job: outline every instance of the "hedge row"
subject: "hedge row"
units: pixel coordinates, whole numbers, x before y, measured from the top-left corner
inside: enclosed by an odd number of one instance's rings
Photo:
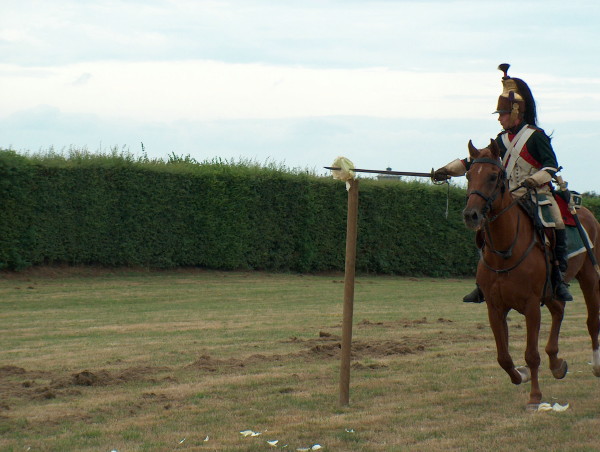
[[[247,269],[308,272],[343,270],[344,264],[347,198],[344,184],[328,178],[276,168],[264,168],[245,164],[145,161],[118,156],[85,156],[81,158],[52,158],[26,157],[10,151],[0,151],[0,197],[2,204],[0,219],[0,268],[19,269],[42,264],[79,264],[109,266],[141,266],[159,268],[194,266],[216,269]],[[464,190],[414,182],[386,182],[364,179],[360,184],[357,271],[390,274],[444,276],[473,275],[477,260],[472,233],[463,226],[460,213],[464,205]],[[600,213],[600,203],[596,203],[596,214]],[[449,215],[445,215],[447,201]]]

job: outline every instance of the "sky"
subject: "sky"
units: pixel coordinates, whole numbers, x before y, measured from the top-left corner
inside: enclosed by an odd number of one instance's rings
[[[493,112],[502,89],[498,63],[511,63],[509,74],[527,81],[537,101],[539,124],[552,138],[552,143],[571,190],[600,192],[595,146],[600,142],[600,3],[595,0],[467,1],[389,0],[90,0],[0,0],[0,147],[23,153],[79,149],[105,153],[115,149],[142,156],[142,145],[148,157],[168,159],[169,155],[190,156],[199,161],[248,161],[322,173],[339,156],[346,156],[359,168],[427,172],[466,155],[469,138],[480,149],[502,130]]]

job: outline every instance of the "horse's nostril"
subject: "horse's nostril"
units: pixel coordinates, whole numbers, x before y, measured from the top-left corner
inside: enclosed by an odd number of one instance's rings
[[[480,220],[480,216],[479,212],[475,209],[465,209],[463,212],[463,216],[464,220],[468,227],[475,227],[479,224]]]

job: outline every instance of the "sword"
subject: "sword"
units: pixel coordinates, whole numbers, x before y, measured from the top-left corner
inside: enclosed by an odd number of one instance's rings
[[[370,173],[383,174],[403,176],[422,177],[433,178],[434,170],[428,173],[414,172],[408,172],[385,170],[375,170],[354,168],[349,170],[350,171],[366,173]],[[342,169],[339,167],[323,167],[329,170],[338,171]]]
[[[571,210],[571,213],[575,221],[577,230],[578,230],[580,236],[585,247],[589,258],[598,275],[600,276],[600,267],[588,241],[587,235],[584,230],[575,208],[574,206]]]
[[[576,208],[574,203],[571,203],[571,194],[567,187],[567,183],[563,180],[561,176],[555,176],[561,190],[567,194],[566,199],[570,213],[571,213],[575,221],[576,227],[578,231],[585,248],[588,256],[599,277],[600,275],[600,267],[598,263],[594,253],[589,242],[588,237],[584,229],[578,216]]]

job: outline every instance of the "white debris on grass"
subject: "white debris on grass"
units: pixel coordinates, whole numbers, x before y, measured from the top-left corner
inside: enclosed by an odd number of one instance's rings
[[[204,442],[208,442],[209,440],[209,436],[207,435],[204,440]]]
[[[262,434],[264,432],[256,432],[252,430],[244,430],[239,432],[243,437],[256,437]],[[322,446],[319,444],[315,444],[306,448],[299,448],[295,450],[299,451],[314,451],[322,449]],[[267,440],[266,443],[273,447],[288,448],[288,443],[282,446],[278,446],[280,440]],[[208,439],[208,435],[205,440],[206,442]]]
[[[551,411],[558,412],[562,412],[566,411],[569,407],[569,402],[565,405],[561,405],[555,402],[552,406],[550,403],[540,403],[538,407],[537,412],[546,412]]]
[[[355,430],[350,428],[346,428],[345,431],[348,433],[355,433]]]
[[[566,411],[569,407],[569,405],[568,403],[565,405],[564,406],[557,403],[555,403],[552,408],[553,408],[553,411],[560,412]]]
[[[303,452],[307,452],[309,451],[322,449],[322,446],[319,444],[313,444],[315,445],[305,448],[300,448],[296,449],[296,451]]]
[[[186,438],[184,438],[180,440],[179,443],[179,444],[183,444],[181,443],[185,442]]]

